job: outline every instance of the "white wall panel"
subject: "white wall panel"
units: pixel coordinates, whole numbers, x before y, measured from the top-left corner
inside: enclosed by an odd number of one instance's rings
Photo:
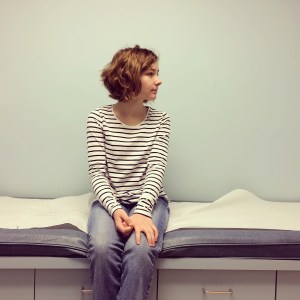
[[[299,148],[300,74],[300,2],[293,0],[264,0],[244,1],[240,0],[212,1],[180,0],[150,1],[66,0],[42,1],[0,0],[0,31],[1,35],[0,60],[0,194],[23,197],[54,197],[84,193],[90,190],[87,168],[85,133],[87,115],[92,109],[111,102],[98,79],[99,71],[119,48],[137,44],[154,49],[160,56],[160,72],[163,82],[155,107],[168,111],[172,119],[172,133],[168,168],[165,179],[166,189],[172,200],[212,201],[235,188],[246,189],[267,200],[300,200],[299,186],[300,174]]]

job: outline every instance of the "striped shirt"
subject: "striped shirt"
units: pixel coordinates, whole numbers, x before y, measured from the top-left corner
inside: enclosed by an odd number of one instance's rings
[[[125,125],[118,120],[114,114],[112,105],[106,105],[90,113],[87,124],[87,139],[88,151],[89,173],[92,186],[96,197],[107,210],[111,216],[116,209],[122,208],[120,204],[129,204],[136,203],[135,212],[146,216],[151,217],[152,211],[158,197],[168,198],[162,187],[162,183],[167,163],[167,158],[170,128],[170,119],[168,115],[149,106],[147,115],[144,121],[140,124],[136,126]]]

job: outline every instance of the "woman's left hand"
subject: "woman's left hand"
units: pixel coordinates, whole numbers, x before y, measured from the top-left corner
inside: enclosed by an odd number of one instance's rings
[[[128,225],[133,226],[133,227],[135,231],[136,240],[136,244],[139,245],[141,241],[141,233],[143,232],[145,235],[147,239],[149,246],[154,247],[156,242],[158,238],[158,231],[154,224],[153,225],[152,219],[146,216],[139,214],[134,214],[130,216],[129,217],[127,221]]]

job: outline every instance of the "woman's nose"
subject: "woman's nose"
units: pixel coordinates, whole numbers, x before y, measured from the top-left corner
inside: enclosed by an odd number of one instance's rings
[[[155,85],[156,84],[158,86],[162,84],[162,82],[158,76],[156,79]]]

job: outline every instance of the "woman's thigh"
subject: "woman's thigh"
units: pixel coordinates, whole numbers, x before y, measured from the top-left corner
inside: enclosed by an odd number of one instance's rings
[[[88,224],[88,230],[89,234],[95,238],[98,236],[100,239],[100,236],[102,240],[109,236],[117,234],[116,233],[115,226],[113,218],[110,216],[106,210],[99,202],[95,201],[92,206],[89,217]]]
[[[152,214],[152,220],[157,229],[159,233],[159,236],[161,239],[162,240],[168,224],[169,218],[169,207],[167,202],[161,198],[158,198],[156,205],[154,207]]]
[[[98,202],[94,202],[91,209],[89,217],[88,225],[89,241],[88,245],[89,247],[89,251],[96,252],[95,255],[100,254],[106,253],[109,249],[112,250],[116,245],[119,252],[122,248],[123,250],[124,240],[122,236],[116,229],[115,225],[114,220],[109,214],[105,208]]]

